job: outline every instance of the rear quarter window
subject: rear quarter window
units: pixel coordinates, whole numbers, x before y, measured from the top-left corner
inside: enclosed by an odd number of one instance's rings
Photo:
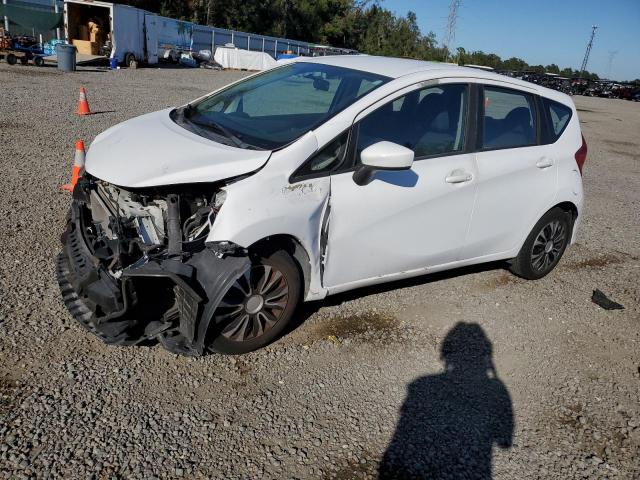
[[[545,114],[547,117],[548,129],[546,143],[554,143],[559,139],[566,128],[571,118],[572,114],[571,108],[565,105],[543,97],[542,102]]]

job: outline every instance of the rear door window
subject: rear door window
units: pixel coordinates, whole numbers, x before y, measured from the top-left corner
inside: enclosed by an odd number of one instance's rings
[[[486,150],[522,147],[536,145],[536,113],[533,95],[515,90],[485,86],[484,93],[482,128],[482,149]]]

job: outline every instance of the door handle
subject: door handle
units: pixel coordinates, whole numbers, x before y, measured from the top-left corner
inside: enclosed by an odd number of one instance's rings
[[[469,173],[462,170],[454,170],[445,178],[445,182],[454,184],[467,182],[472,180],[473,176]]]
[[[552,166],[554,164],[553,160],[547,158],[543,158],[536,163],[536,167],[542,169],[548,168]]]

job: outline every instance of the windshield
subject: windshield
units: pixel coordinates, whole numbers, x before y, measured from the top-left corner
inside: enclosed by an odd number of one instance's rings
[[[177,123],[199,135],[242,148],[251,148],[273,150],[288,144],[321,124],[366,94],[389,80],[389,78],[365,72],[315,63],[293,63],[246,80],[180,110],[173,117]]]

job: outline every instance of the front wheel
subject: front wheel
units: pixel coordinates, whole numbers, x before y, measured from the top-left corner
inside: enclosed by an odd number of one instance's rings
[[[267,256],[258,257],[253,260],[251,269],[234,283],[216,309],[210,329],[207,348],[215,353],[234,354],[246,353],[265,346],[278,337],[290,322],[300,299],[301,287],[301,277],[297,266],[289,255],[283,251],[277,251]]]
[[[544,215],[533,228],[522,247],[518,255],[511,263],[511,272],[523,278],[533,280],[541,278],[545,276],[554,269],[562,256],[570,240],[572,231],[572,214],[559,208],[553,208]]]

